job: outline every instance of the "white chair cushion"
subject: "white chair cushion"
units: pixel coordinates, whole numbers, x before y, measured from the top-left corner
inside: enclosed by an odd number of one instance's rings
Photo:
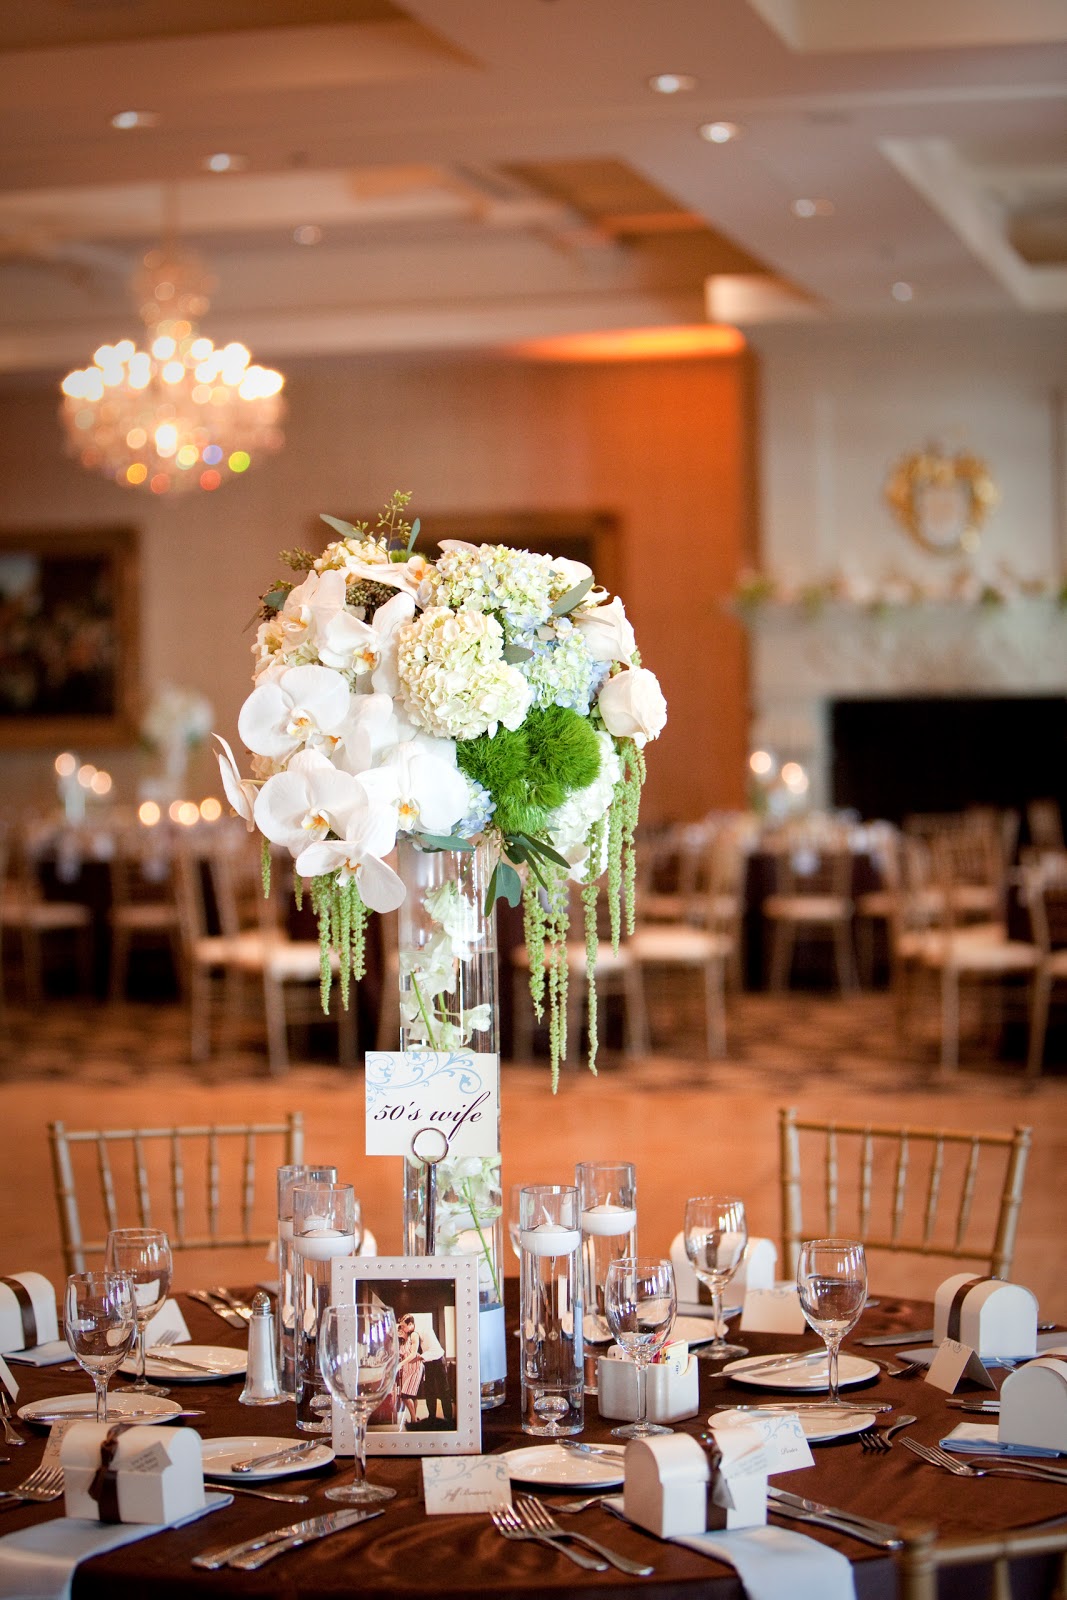
[[[633,959],[640,962],[652,963],[701,965],[713,960],[726,958],[733,950],[733,942],[724,935],[682,925],[642,927],[635,932],[629,946]]]
[[[852,903],[844,898],[828,895],[771,895],[763,901],[763,914],[769,918],[789,921],[830,923],[848,920],[852,913]]]

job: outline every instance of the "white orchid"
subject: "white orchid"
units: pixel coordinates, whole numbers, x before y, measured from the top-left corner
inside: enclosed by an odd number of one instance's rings
[[[398,828],[404,832],[423,832],[446,837],[466,812],[469,799],[469,786],[455,764],[455,746],[452,741],[419,737],[395,745],[384,755],[379,772],[391,776],[397,784]]]
[[[398,714],[396,705],[388,694],[373,693],[352,695],[347,717],[337,733],[337,743],[333,755],[333,762],[343,770],[358,775],[374,767],[387,750],[405,738],[410,738],[414,731],[413,726]]]
[[[212,734],[221,749],[216,753],[225,795],[236,815],[245,821],[248,833],[255,830],[254,807],[260,787],[252,780],[242,778],[231,748],[227,740],[218,734]]]
[[[335,819],[335,829],[339,824],[341,837],[313,842],[296,858],[296,871],[302,877],[311,878],[336,871],[339,888],[355,880],[362,901],[370,910],[382,913],[397,909],[405,899],[405,887],[400,877],[382,858],[395,847],[395,829],[392,808],[385,805],[362,802],[351,807],[344,816]],[[350,779],[352,783],[362,788],[361,779]]]
[[[352,611],[342,607],[329,618],[319,632],[318,649],[320,660],[326,665],[361,676],[371,674],[374,689],[387,693],[396,693],[396,629],[413,618],[416,603],[410,594],[400,593],[378,608],[369,622],[361,620]],[[343,573],[325,573],[322,578],[340,578],[343,587]]]
[[[347,715],[351,696],[346,680],[338,673],[322,666],[308,665],[289,668],[274,680],[257,684],[240,711],[238,726],[243,743],[256,754],[282,762],[305,746],[330,750],[337,746],[336,736]]]
[[[330,571],[319,574],[311,570],[301,584],[290,591],[278,615],[277,630],[281,637],[281,648],[287,653],[305,644],[316,645],[322,657],[321,642],[335,618],[345,610],[345,579],[343,573]]]
[[[304,750],[292,758],[286,770],[268,779],[255,800],[255,821],[261,832],[274,843],[284,846],[296,858],[310,843],[324,839],[332,832],[341,834],[348,814],[355,807],[368,804],[367,790],[355,776],[338,770],[321,752]]]

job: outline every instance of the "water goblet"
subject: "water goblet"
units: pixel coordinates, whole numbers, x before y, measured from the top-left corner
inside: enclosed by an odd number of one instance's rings
[[[366,1432],[369,1415],[389,1396],[395,1383],[398,1361],[397,1325],[392,1307],[360,1301],[354,1305],[327,1305],[319,1323],[317,1344],[319,1368],[329,1393],[344,1407],[352,1421],[354,1436],[354,1477],[352,1483],[325,1490],[326,1498],[363,1504],[390,1499],[397,1493],[392,1487],[368,1483],[366,1476]]]
[[[673,1429],[646,1421],[647,1395],[646,1368],[668,1340],[675,1320],[677,1300],[673,1268],[668,1260],[629,1257],[615,1260],[608,1265],[605,1288],[605,1314],[612,1334],[636,1366],[637,1396],[637,1417],[635,1422],[611,1429],[614,1437],[630,1439],[670,1433]]]
[[[828,1405],[843,1406],[838,1389],[839,1350],[843,1338],[857,1323],[865,1305],[867,1290],[867,1267],[863,1245],[857,1241],[831,1238],[806,1241],[801,1246],[797,1272],[798,1293],[803,1314],[809,1325],[826,1343],[828,1355]]]
[[[744,1204],[738,1198],[711,1195],[692,1197],[686,1201],[684,1231],[686,1253],[697,1277],[711,1292],[714,1339],[696,1352],[701,1359],[719,1361],[746,1355],[748,1347],[727,1343],[724,1336],[722,1292],[739,1265],[747,1243],[748,1235]]]
[[[99,1271],[69,1275],[64,1298],[64,1327],[67,1340],[78,1363],[92,1379],[96,1394],[96,1422],[107,1422],[107,1388],[110,1377],[126,1358],[132,1348],[137,1328],[133,1282],[128,1274]]]
[[[110,1271],[127,1273],[132,1281],[135,1301],[137,1329],[137,1375],[132,1383],[121,1386],[122,1390],[143,1395],[164,1396],[170,1392],[167,1388],[150,1384],[145,1375],[148,1324],[165,1303],[170,1286],[172,1273],[172,1254],[167,1234],[163,1230],[147,1228],[112,1229],[108,1235],[105,1253],[105,1266]]]

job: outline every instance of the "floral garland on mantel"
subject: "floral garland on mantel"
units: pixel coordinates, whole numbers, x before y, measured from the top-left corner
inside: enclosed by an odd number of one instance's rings
[[[765,610],[793,609],[814,617],[829,606],[856,609],[878,617],[931,604],[990,610],[1024,600],[1053,600],[1061,609],[1067,609],[1067,579],[1021,578],[1003,563],[993,575],[980,575],[964,566],[943,581],[932,583],[894,572],[873,580],[838,572],[825,579],[791,585],[772,573],[750,569],[741,573],[734,590],[731,606],[745,618],[753,618]]]
[[[405,898],[404,884],[386,859],[401,834],[415,838],[423,849],[472,850],[477,839],[488,838],[497,852],[485,908],[500,897],[523,908],[532,997],[540,1019],[547,993],[553,1089],[566,1051],[568,882],[581,884],[590,993],[589,1066],[595,1072],[597,1028],[593,972],[597,943],[597,879],[607,874],[613,942],[633,926],[635,830],[645,769],[643,746],[665,726],[666,707],[656,676],[641,665],[632,628],[619,598],[609,599],[583,564],[497,545],[444,541],[435,561],[414,552],[419,524],[406,518],[411,493],[395,492],[374,527],[323,517],[339,536],[317,557],[302,549],[280,557],[300,580],[280,582],[267,591],[253,649],[255,686],[239,714],[239,735],[252,756],[252,778],[243,778],[228,743],[218,736],[223,785],[234,810],[263,835],[266,889],[271,844],[286,847],[294,858],[298,898],[307,887],[319,923],[323,1006],[330,1000],[332,951],[339,952],[341,997],[347,1006],[351,976],[362,977],[367,914],[395,910]]]

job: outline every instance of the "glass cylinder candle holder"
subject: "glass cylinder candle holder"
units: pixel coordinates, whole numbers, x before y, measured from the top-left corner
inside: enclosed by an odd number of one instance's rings
[[[633,1163],[589,1162],[576,1165],[576,1178],[581,1214],[583,1297],[586,1341],[595,1346],[609,1343],[612,1337],[605,1313],[605,1288],[608,1268],[612,1260],[637,1256],[636,1176]],[[596,1393],[596,1361],[591,1359],[585,1382],[586,1393]]]
[[[305,1433],[329,1433],[331,1429],[331,1400],[319,1366],[317,1345],[318,1329],[322,1314],[332,1299],[332,1266],[335,1259],[353,1256],[356,1252],[358,1204],[351,1184],[312,1184],[294,1186],[293,1197],[294,1306],[296,1338],[295,1389],[297,1412],[296,1427]]]
[[[310,1166],[306,1164],[292,1164],[277,1167],[278,1260],[279,1285],[276,1334],[278,1377],[282,1391],[291,1396],[296,1394],[294,1283],[294,1255],[292,1247],[292,1192],[298,1184],[334,1184],[337,1178],[336,1166]]]
[[[537,1436],[571,1435],[580,1432],[584,1423],[584,1351],[581,1253],[582,1238],[578,1191],[574,1186],[553,1185],[524,1187],[520,1196],[520,1329],[522,1429]]]

